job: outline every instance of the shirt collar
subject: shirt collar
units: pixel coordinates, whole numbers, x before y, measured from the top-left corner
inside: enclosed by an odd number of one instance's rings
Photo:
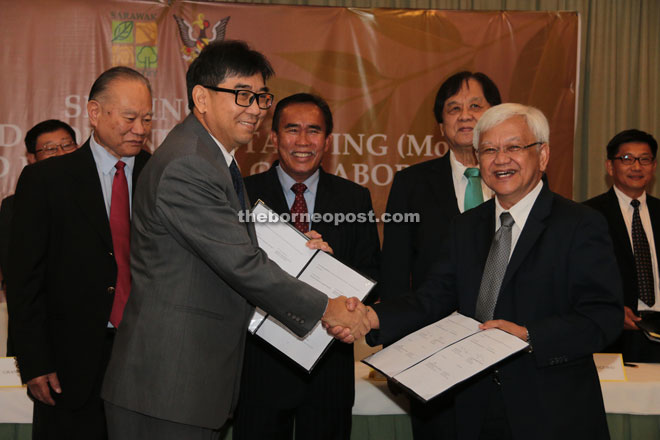
[[[276,170],[283,189],[286,191],[291,191],[291,187],[297,182],[291,177],[283,170],[279,164],[276,166]],[[312,175],[303,182],[306,186],[308,191],[315,197],[317,190],[319,180],[320,176],[320,169],[317,169]]]
[[[500,223],[500,215],[504,212],[509,212],[513,218],[517,226],[522,230],[524,226],[535,201],[540,193],[543,186],[543,182],[541,179],[532,191],[531,191],[513,206],[510,209],[506,210],[501,206],[497,195],[495,201],[496,209],[495,213],[496,217],[496,229],[499,229]]]
[[[235,159],[235,154],[236,148],[232,149],[229,153],[227,150],[209,131],[209,134],[211,137],[215,142],[220,149],[227,164],[227,166],[231,166],[232,161],[236,160]],[[238,167],[238,162],[237,165]]]
[[[613,185],[614,190],[617,197],[619,201],[621,206],[624,206],[632,209],[631,202],[633,199],[627,195],[622,191],[618,189],[616,185]],[[646,201],[646,192],[644,191],[641,196],[637,198],[641,206],[645,205]]]
[[[128,171],[132,171],[135,159],[135,156],[123,157],[119,160],[107,150],[96,142],[93,131],[90,140],[90,148],[98,169],[103,174],[110,174],[114,170],[116,163],[120,160],[124,162]]]

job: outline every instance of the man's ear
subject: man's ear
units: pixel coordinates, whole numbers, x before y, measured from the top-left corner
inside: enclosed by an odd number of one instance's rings
[[[98,123],[99,118],[101,115],[102,110],[101,105],[98,101],[94,100],[90,100],[87,104],[87,108],[89,120],[92,127],[96,128]]]
[[[37,155],[29,152],[27,154],[27,160],[28,164],[33,164],[33,163],[37,162],[36,156]]]
[[[200,85],[195,85],[192,91],[192,96],[195,108],[202,114],[206,112],[208,107],[208,103],[209,95],[207,89]]]

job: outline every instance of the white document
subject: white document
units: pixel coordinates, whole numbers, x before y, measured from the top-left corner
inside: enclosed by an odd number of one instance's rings
[[[9,387],[21,387],[22,383],[18,369],[16,365],[16,361],[14,357],[0,357],[0,388]]]
[[[280,266],[286,272],[326,294],[331,299],[339,296],[356,297],[363,300],[376,283],[372,280],[368,279],[325,252],[308,249],[305,244],[308,239],[289,223],[276,221],[279,217],[262,202],[258,201],[253,210],[256,230],[259,246],[268,254],[269,258]],[[249,331],[265,340],[307,370],[311,370],[333,340],[319,322],[313,330],[303,338],[298,337],[273,317],[266,315],[263,310],[257,309],[250,322]]]
[[[599,379],[601,382],[614,381],[627,381],[624,368],[623,358],[621,353],[594,353],[593,356],[598,373]]]
[[[528,344],[515,336],[498,329],[478,330],[479,322],[466,316],[455,313],[439,321],[415,332],[363,360],[366,363],[407,388],[423,400],[427,401],[457,384],[482,371],[515,353],[527,348]]]

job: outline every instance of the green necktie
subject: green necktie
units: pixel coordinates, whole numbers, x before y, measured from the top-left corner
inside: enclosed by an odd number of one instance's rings
[[[483,196],[480,177],[480,173],[478,168],[467,168],[464,173],[468,180],[468,182],[465,193],[464,204],[464,211],[466,211],[477,206],[483,202]]]

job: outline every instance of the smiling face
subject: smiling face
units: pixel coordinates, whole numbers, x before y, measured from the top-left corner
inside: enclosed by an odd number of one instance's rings
[[[151,132],[152,108],[151,93],[143,82],[131,79],[116,79],[109,84],[107,91],[96,99],[88,101],[88,111],[90,122],[94,129],[94,139],[104,148],[117,158],[133,156],[137,155],[146,144]]]
[[[478,154],[482,179],[496,194],[499,202],[503,208],[508,209],[514,205],[535,188],[547,166],[549,158],[549,147],[546,143],[521,150],[516,153],[507,153],[503,152],[506,148],[514,145],[525,146],[536,142],[535,137],[522,116],[515,116],[497,125],[481,134],[480,138],[479,151],[486,147],[499,149],[496,154],[486,156]]]
[[[303,182],[308,178],[320,167],[323,156],[330,146],[330,136],[326,136],[326,129],[323,114],[319,107],[312,103],[294,103],[286,106],[282,111],[279,121],[279,128],[274,126],[275,130],[271,132],[271,140],[277,149],[282,170],[298,182]]]
[[[76,146],[75,142],[67,130],[60,128],[54,131],[41,134],[36,138],[35,154],[28,153],[28,162],[31,163],[52,157],[68,154],[69,153],[75,151]],[[61,146],[65,146],[70,145],[74,147],[66,150]]]
[[[450,148],[461,148],[472,147],[473,130],[477,122],[483,114],[490,106],[483,94],[483,89],[480,83],[473,79],[469,79],[466,84],[464,82],[459,91],[445,101],[442,113],[442,118],[443,122],[440,125],[445,137],[449,144]]]
[[[259,108],[256,98],[249,107],[242,107],[236,104],[235,95],[231,93],[215,91],[207,89],[200,85],[196,85],[192,92],[195,105],[194,112],[204,127],[229,151],[247,144],[252,140],[267,112]],[[256,74],[248,77],[238,76],[227,77],[222,83],[214,85],[220,88],[236,90],[249,90],[257,93],[268,91],[261,74]]]
[[[618,159],[614,159],[606,161],[607,172],[612,177],[614,185],[625,194],[634,199],[640,197],[653,177],[657,163],[654,159],[650,165],[641,165],[637,160],[631,165],[625,165]],[[645,156],[650,158],[654,157],[648,144],[637,142],[630,142],[620,145],[616,155],[618,157],[629,155],[639,158]]]

